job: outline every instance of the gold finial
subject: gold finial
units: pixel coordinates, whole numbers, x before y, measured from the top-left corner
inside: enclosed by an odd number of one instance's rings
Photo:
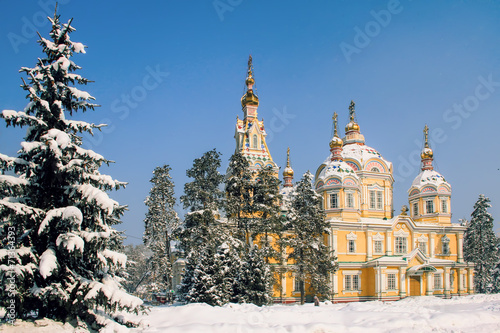
[[[355,103],[352,99],[349,107],[350,122],[351,121],[355,121]]]
[[[429,148],[428,139],[428,129],[429,131],[427,124],[426,124],[424,128],[425,145],[425,148]]]
[[[292,186],[292,183],[291,183],[294,173],[294,172],[290,165],[290,149],[288,146],[287,153],[287,163],[283,173],[283,177],[285,177],[285,182],[284,186],[287,187]]]
[[[287,163],[286,167],[290,167],[290,149],[288,146],[287,153]]]
[[[248,66],[248,77],[251,77],[253,73],[252,57],[253,56],[249,55]]]
[[[332,118],[334,123],[334,136],[338,136],[338,128],[337,130],[338,124],[338,115],[335,111],[334,114]]]

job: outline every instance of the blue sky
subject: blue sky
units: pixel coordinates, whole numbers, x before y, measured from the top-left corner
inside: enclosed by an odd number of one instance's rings
[[[291,148],[291,161],[297,177],[310,169],[313,173],[329,153],[328,143],[332,132],[331,116],[338,111],[341,128],[347,123],[349,101],[355,100],[358,121],[368,144],[394,163],[394,192],[396,215],[407,201],[407,190],[418,171],[423,128],[426,123],[430,126],[431,145],[435,153],[435,167],[452,184],[452,221],[469,217],[479,194],[483,193],[492,200],[496,231],[500,232],[500,163],[498,126],[500,122],[500,1],[319,1],[312,3],[301,1],[259,1],[237,0],[198,1],[64,1],[58,2],[62,21],[74,18],[72,40],[88,45],[87,54],[72,58],[83,69],[79,73],[96,82],[86,88],[102,106],[95,111],[77,115],[76,119],[110,124],[107,129],[93,138],[85,138],[85,145],[117,163],[100,171],[130,184],[126,189],[112,193],[112,197],[130,208],[118,229],[125,229],[129,243],[141,243],[145,210],[143,202],[148,193],[153,169],[157,166],[170,164],[178,197],[187,179],[184,172],[206,151],[216,147],[223,155],[223,173],[235,146],[233,137],[236,115],[242,116],[240,98],[243,92],[248,54],[253,55],[257,90],[260,100],[259,117],[265,119],[270,151],[278,165],[284,166],[287,146]],[[51,27],[43,18],[53,6],[52,0],[15,2],[3,1],[0,25],[0,109],[22,110],[27,102],[18,71],[21,66],[31,67],[42,54],[36,42],[35,28],[46,38]],[[25,130],[6,128],[0,126],[0,152],[12,156],[20,147]]]

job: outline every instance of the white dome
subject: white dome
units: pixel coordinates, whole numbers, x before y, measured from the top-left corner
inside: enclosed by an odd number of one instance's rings
[[[354,170],[350,165],[343,161],[331,161],[331,156],[323,163],[324,167],[321,170],[317,177],[316,181],[322,180],[324,181],[332,177],[337,177],[341,179],[348,176],[357,180],[358,180],[358,177]]]
[[[348,144],[343,147],[342,157],[345,159],[350,159],[355,160],[359,164],[362,169],[364,168],[366,162],[371,159],[376,158],[382,160],[390,170],[392,163],[384,159],[378,151],[371,147],[365,145],[353,144]]]
[[[430,185],[438,186],[442,184],[444,184],[451,188],[451,186],[447,183],[445,179],[441,174],[434,170],[424,170],[419,173],[419,174],[414,180],[412,184],[412,187],[422,188],[423,186]]]

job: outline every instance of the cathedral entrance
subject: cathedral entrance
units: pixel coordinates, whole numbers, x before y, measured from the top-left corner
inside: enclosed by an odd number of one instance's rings
[[[421,295],[420,276],[410,276],[410,296],[419,296]]]

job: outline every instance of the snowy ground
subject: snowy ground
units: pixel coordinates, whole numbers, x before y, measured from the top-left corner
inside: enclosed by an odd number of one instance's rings
[[[221,332],[240,333],[285,332],[289,333],[364,332],[477,332],[483,333],[500,332],[500,295],[476,295],[445,300],[433,297],[414,297],[391,303],[373,302],[338,304],[322,304],[318,308],[310,304],[289,306],[278,305],[262,307],[232,304],[221,307],[213,307],[203,304],[193,304],[181,306],[167,306],[153,307],[149,315],[140,316],[143,326],[131,331],[135,333],[170,332],[195,333]],[[56,323],[35,327],[19,322],[17,328],[6,325],[0,326],[0,331],[11,332],[70,332],[71,328]]]

